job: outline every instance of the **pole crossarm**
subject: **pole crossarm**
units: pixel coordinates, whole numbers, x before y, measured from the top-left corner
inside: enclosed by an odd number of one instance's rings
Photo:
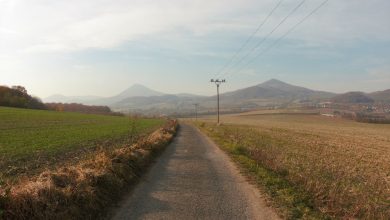
[[[211,79],[210,82],[215,83],[217,86],[221,84],[226,82],[226,80],[224,79],[219,80],[221,79]]]

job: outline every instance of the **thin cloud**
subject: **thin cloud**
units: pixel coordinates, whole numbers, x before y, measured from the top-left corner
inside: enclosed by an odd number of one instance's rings
[[[186,30],[193,33],[193,37],[203,37],[216,32],[227,32],[247,34],[251,32],[258,22],[262,19],[275,3],[275,1],[256,1],[252,0],[242,1],[178,1],[91,1],[72,1],[60,2],[46,1],[34,2],[23,0],[16,1],[10,0],[3,0],[0,4],[12,5],[0,11],[0,13],[4,13],[0,36],[0,40],[6,29],[21,33],[24,37],[16,39],[6,39],[10,41],[17,41],[11,45],[19,45],[23,48],[14,48],[30,52],[55,51],[74,51],[90,48],[109,48],[118,47],[129,41],[135,41],[144,37],[150,37],[158,40],[159,35],[173,35]],[[341,41],[349,41],[369,39],[390,40],[390,29],[386,21],[390,20],[390,16],[386,9],[390,7],[389,1],[381,0],[368,1],[364,0],[358,0],[351,2],[331,1],[319,12],[294,33],[291,37],[309,43],[337,43]],[[286,1],[260,33],[257,37],[262,37],[270,29],[295,5],[296,1]],[[281,34],[320,2],[322,0],[308,1],[275,35]]]

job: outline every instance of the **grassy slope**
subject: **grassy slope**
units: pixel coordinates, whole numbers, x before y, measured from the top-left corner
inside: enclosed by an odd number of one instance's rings
[[[318,116],[286,115],[259,115],[255,116],[230,116],[222,119],[229,124],[217,127],[207,123],[203,130],[215,140],[221,147],[227,151],[248,171],[256,178],[261,186],[283,207],[287,208],[287,216],[292,217],[321,218],[321,212],[329,216],[347,218],[352,217],[374,219],[386,219],[390,214],[389,172],[390,168],[390,126],[358,123],[349,121]]]
[[[13,108],[0,107],[0,168],[8,167],[16,161],[26,161],[37,160],[38,158],[59,155],[72,151],[82,149],[88,147],[95,147],[99,141],[116,140],[121,140],[129,136],[130,133],[139,133],[148,132],[163,124],[163,120],[153,119],[140,119],[133,121],[126,117],[85,114],[36,110],[19,109]],[[132,132],[136,126],[136,132]]]

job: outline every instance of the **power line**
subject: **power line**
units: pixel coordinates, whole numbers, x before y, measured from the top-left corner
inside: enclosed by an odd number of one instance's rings
[[[246,40],[244,43],[239,49],[223,67],[219,70],[215,76],[216,79],[228,66],[229,66],[238,55],[246,46],[253,38],[264,25],[276,10],[281,4],[284,0],[280,0],[277,4],[271,11],[263,21],[256,29]]]
[[[302,19],[286,32],[281,37],[276,40],[268,47],[260,53],[258,54],[252,59],[243,66],[237,71],[234,73],[239,73],[244,68],[255,61],[256,59],[262,55],[263,55],[271,49],[276,46],[276,45],[296,28],[310,17],[326,4],[329,0],[324,0],[324,1],[308,14]],[[228,74],[224,76],[231,75],[229,74]]]
[[[293,14],[303,5],[306,0],[302,0],[293,10],[278,23],[272,31],[267,34],[260,42],[253,47],[252,48],[248,53],[232,66],[233,68],[237,66],[242,62],[249,56],[267,40],[283,23]],[[221,76],[225,76],[229,74],[231,72],[227,71]]]

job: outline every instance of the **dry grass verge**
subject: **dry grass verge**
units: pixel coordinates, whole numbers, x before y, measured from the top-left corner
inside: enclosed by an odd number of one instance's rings
[[[172,139],[176,131],[177,125],[177,121],[170,121],[167,125],[159,129],[146,138],[143,139],[132,145],[127,145],[112,151],[104,150],[97,152],[95,156],[90,159],[78,162],[74,164],[43,172],[36,177],[32,178],[22,179],[16,184],[6,186],[0,189],[0,218],[7,219],[93,219],[105,217],[105,211],[117,201],[128,186],[135,183],[146,166],[150,163],[154,156],[166,146]]]
[[[364,146],[365,142],[358,143],[355,139],[369,138],[368,133],[366,137],[362,137],[355,135],[348,136],[344,133],[328,135],[318,132],[302,131],[300,127],[290,129],[255,127],[240,125],[230,125],[216,126],[209,124],[201,124],[202,130],[215,140],[221,148],[225,150],[248,171],[255,177],[276,203],[287,208],[285,216],[291,219],[301,218],[312,219],[324,218],[347,219],[389,219],[390,213],[390,159],[388,146],[380,144],[387,140],[378,140],[378,142],[370,142],[371,146]]]

